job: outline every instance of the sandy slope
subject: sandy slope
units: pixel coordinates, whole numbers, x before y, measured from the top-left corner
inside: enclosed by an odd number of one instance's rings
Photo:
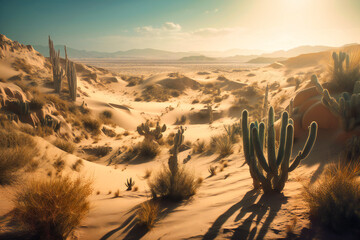
[[[327,132],[319,132],[319,138],[311,155],[291,174],[282,196],[266,196],[252,189],[252,180],[247,166],[244,162],[241,143],[236,143],[234,154],[225,158],[230,165],[215,176],[209,177],[208,169],[210,165],[220,166],[220,159],[217,154],[194,155],[190,150],[181,153],[180,159],[184,159],[190,154],[193,158],[186,164],[198,176],[204,179],[197,193],[191,200],[181,203],[164,202],[161,206],[160,216],[154,228],[148,232],[136,226],[136,210],[139,205],[150,198],[147,182],[143,177],[146,169],[150,169],[155,173],[162,163],[166,163],[169,156],[168,147],[163,146],[161,154],[152,161],[142,159],[108,166],[110,157],[124,146],[131,146],[143,139],[135,132],[136,126],[148,119],[158,119],[167,124],[168,128],[165,137],[176,129],[175,123],[177,118],[205,108],[205,103],[192,104],[193,99],[203,98],[204,94],[196,90],[188,89],[181,95],[166,102],[137,102],[133,100],[147,85],[156,84],[168,77],[168,73],[149,74],[142,85],[131,87],[116,74],[82,65],[78,71],[80,95],[76,104],[85,102],[95,116],[105,110],[112,111],[116,133],[122,133],[128,130],[130,134],[119,139],[110,138],[101,133],[95,142],[93,139],[84,140],[77,144],[79,151],[85,146],[107,145],[112,147],[112,152],[107,155],[92,162],[85,160],[80,172],[73,171],[70,167],[79,157],[87,157],[78,152],[71,154],[66,153],[51,144],[52,138],[44,139],[36,136],[41,155],[36,157],[41,161],[39,169],[34,173],[24,173],[18,185],[0,187],[0,216],[12,210],[11,195],[28,178],[46,178],[54,160],[61,156],[66,162],[66,167],[63,173],[75,176],[90,177],[94,183],[94,194],[91,198],[92,208],[88,216],[77,232],[77,236],[82,239],[274,239],[287,237],[287,228],[296,217],[295,234],[301,237],[315,237],[316,233],[310,230],[308,211],[301,197],[302,183],[307,180],[315,181],[327,163],[336,160],[341,147],[330,141]],[[224,114],[212,123],[186,124],[185,140],[195,141],[201,138],[209,142],[211,136],[225,132],[222,125],[238,122],[239,118],[226,114],[236,99],[229,90],[245,85],[257,85],[259,89],[264,89],[267,83],[272,84],[277,82],[279,86],[270,91],[270,102],[281,110],[286,108],[294,94],[308,86],[310,73],[320,73],[324,70],[318,67],[328,53],[302,56],[282,63],[281,67],[267,66],[259,68],[218,71],[203,75],[196,71],[180,72],[186,76],[202,84],[211,83],[223,83],[221,95],[230,94],[229,98],[224,100],[213,109]],[[5,79],[23,72],[22,70],[15,70],[10,63],[16,59],[27,59],[29,65],[36,67],[46,64],[46,60],[40,56],[34,60],[30,59],[30,53],[23,46],[20,51],[16,51],[17,56],[4,54],[0,66],[1,78]],[[135,180],[138,191],[125,191],[125,180],[131,177]],[[295,90],[295,85],[287,80],[291,77],[300,78],[301,83],[299,88]],[[299,150],[303,146],[305,139],[297,139],[295,149]],[[117,82],[105,83],[100,79],[115,77]],[[89,79],[89,74],[97,72],[97,79]],[[114,192],[119,189],[120,197],[114,199]],[[227,82],[217,80],[219,76],[226,77]],[[310,57],[311,65],[300,65],[303,61],[308,62]],[[51,75],[47,72],[42,78],[42,82]],[[249,102],[253,107],[257,102]],[[168,110],[169,106],[174,107],[172,111]],[[50,91],[44,86],[44,91]]]

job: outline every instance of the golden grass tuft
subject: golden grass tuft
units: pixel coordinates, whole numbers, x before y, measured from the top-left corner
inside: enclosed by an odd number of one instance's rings
[[[360,224],[360,181],[359,177],[360,169],[360,165],[339,164],[329,165],[322,175],[316,183],[312,185],[309,184],[304,187],[305,199],[310,208],[310,214],[312,218],[320,222],[320,224],[338,233],[344,233],[350,230],[356,230]]]
[[[15,178],[15,173],[27,165],[32,163],[34,157],[38,151],[36,147],[36,144],[30,136],[26,134],[16,132],[10,128],[8,129],[0,129],[0,184],[10,184]]]
[[[203,140],[197,140],[197,141],[193,143],[192,148],[193,148],[193,152],[196,154],[200,154],[204,152],[205,152],[207,146],[206,145],[205,141]]]
[[[59,138],[55,140],[53,144],[54,145],[60,149],[71,154],[72,153],[73,153],[75,149],[75,145],[72,142],[61,139],[59,139]]]
[[[148,229],[150,230],[154,225],[156,221],[158,215],[159,209],[159,204],[155,201],[148,201],[141,204],[139,209],[137,213],[138,223],[140,226],[144,226]]]
[[[84,219],[90,208],[90,203],[88,198],[92,193],[92,185],[90,181],[79,178],[73,180],[69,177],[59,177],[48,180],[33,180],[22,189],[16,193],[14,201],[14,219],[30,231],[35,234],[41,239],[66,239],[80,223]]]
[[[218,136],[215,138],[213,138],[216,148],[217,152],[219,153],[221,157],[224,157],[229,155],[233,153],[233,149],[234,147],[232,142],[228,135],[223,134],[223,135]]]
[[[162,169],[148,182],[153,197],[159,197],[168,199],[178,201],[184,200],[189,198],[195,194],[198,187],[199,187],[199,183],[195,177],[193,173],[191,173],[188,169],[183,166],[179,166],[178,173],[173,177],[171,172],[167,166],[163,165]]]
[[[160,152],[160,150],[159,146],[156,142],[152,141],[150,141],[144,140],[143,142],[139,143],[139,155],[146,158],[153,158],[157,156]]]

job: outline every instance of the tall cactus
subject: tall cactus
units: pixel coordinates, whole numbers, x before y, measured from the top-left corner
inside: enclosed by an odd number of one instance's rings
[[[157,122],[156,126],[154,129],[150,129],[150,124],[148,120],[147,122],[143,123],[139,126],[137,128],[137,132],[145,137],[145,140],[149,141],[153,141],[153,140],[157,141],[163,137],[162,132],[165,132],[166,130],[166,125],[160,126],[159,122]]]
[[[268,109],[268,99],[269,85],[267,84],[265,91],[264,102],[263,111],[262,118],[265,119]]]
[[[274,120],[274,111],[272,107],[270,107],[268,115],[267,138],[267,161],[263,152],[265,125],[264,123],[253,122],[248,127],[248,113],[245,109],[242,114],[244,152],[246,161],[249,166],[251,175],[254,181],[254,187],[258,187],[261,186],[265,193],[282,191],[288,178],[288,173],[294,170],[299,165],[300,161],[306,158],[309,154],[315,142],[317,133],[317,122],[312,122],[310,126],[308,138],[302,151],[299,151],[297,155],[293,160],[290,166],[290,159],[292,154],[293,142],[293,121],[289,117],[287,111],[283,112],[280,134],[280,141],[278,149],[276,151]]]
[[[64,72],[60,65],[60,51],[56,52],[54,47],[53,42],[49,35],[49,51],[51,66],[52,64],[53,76],[54,86],[55,92],[60,93],[62,84],[62,78],[64,74]]]
[[[317,91],[322,95],[322,103],[333,113],[338,116],[341,122],[342,127],[345,131],[349,131],[360,125],[360,93],[355,93],[351,95],[346,92],[342,93],[338,101],[329,94],[328,90],[323,88],[319,82],[317,77],[314,74],[311,78],[312,83],[316,86]]]
[[[77,89],[77,80],[76,69],[74,63],[68,59],[67,53],[66,46],[64,46],[65,54],[65,73],[67,78],[70,96],[70,97],[72,101],[76,101]]]
[[[179,148],[182,144],[184,141],[184,137],[183,132],[184,134],[184,130],[181,125],[176,134],[175,133],[174,141],[174,145],[171,151],[171,155],[168,161],[169,168],[173,177],[177,174],[178,170],[178,156]]]

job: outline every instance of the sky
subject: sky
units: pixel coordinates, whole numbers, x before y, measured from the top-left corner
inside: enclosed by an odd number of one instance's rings
[[[47,45],[47,36],[51,35],[55,45],[60,44],[83,50],[112,52],[137,48],[152,48],[171,51],[222,51],[235,48],[242,49],[256,49],[266,51],[285,50],[302,45],[318,45],[339,46],[355,42],[360,43],[360,0],[70,0],[0,0],[0,33],[5,35],[11,39],[25,44],[40,45]]]

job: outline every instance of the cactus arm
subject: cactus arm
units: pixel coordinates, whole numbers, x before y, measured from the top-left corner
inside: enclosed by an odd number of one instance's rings
[[[310,127],[309,130],[309,134],[306,142],[304,147],[302,151],[300,151],[291,165],[289,169],[289,172],[293,171],[299,164],[301,160],[305,159],[307,157],[311,150],[314,145],[315,141],[316,141],[317,133],[318,126],[316,122],[312,122]]]
[[[277,156],[276,165],[279,167],[283,159],[284,155],[285,142],[286,138],[287,131],[286,131],[287,129],[289,117],[288,113],[285,111],[284,113],[283,111],[282,118],[281,128],[280,139],[280,143]]]
[[[262,150],[263,148],[264,141],[265,131],[265,125],[262,121],[259,125],[259,132],[260,144]]]
[[[249,135],[248,118],[248,111],[246,110],[245,109],[242,113],[242,133],[243,145],[243,149],[245,157],[245,162],[246,160],[247,164],[250,164],[250,146]]]
[[[270,172],[270,170],[269,165],[268,165],[264,156],[258,132],[258,129],[254,127],[252,130],[253,137],[252,141],[253,140],[254,149],[258,160],[263,169],[268,173]]]
[[[289,168],[289,161],[292,153],[293,143],[293,136],[294,130],[293,125],[289,124],[287,127],[286,143],[284,156],[283,160],[281,164],[281,174],[279,179],[276,185],[275,186],[275,191],[280,192],[282,191],[288,178]]]
[[[274,111],[273,107],[270,107],[269,111],[268,122],[267,148],[267,154],[269,165],[270,168],[272,172],[275,172],[277,167],[276,164],[276,157],[275,142],[275,138],[274,119]]]

